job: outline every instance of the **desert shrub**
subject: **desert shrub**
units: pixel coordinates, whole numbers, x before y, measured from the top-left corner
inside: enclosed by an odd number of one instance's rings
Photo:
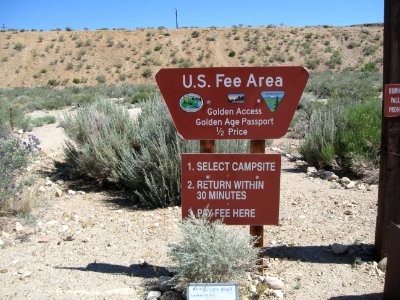
[[[369,56],[374,54],[376,52],[379,47],[380,46],[372,45],[368,45],[364,47],[362,51],[365,56]]]
[[[342,60],[340,51],[339,50],[335,50],[337,51],[334,51],[330,59],[326,64],[330,69],[333,69],[342,64]]]
[[[378,167],[378,152],[380,147],[382,114],[381,101],[373,99],[368,99],[368,100],[350,107],[345,113],[343,119],[343,124],[338,131],[337,143],[338,153],[342,165],[350,168],[353,172],[358,173],[361,171],[358,162],[364,162],[368,166]]]
[[[306,92],[310,92],[317,96],[317,98],[333,98],[348,99],[352,101],[359,102],[363,99],[376,96],[381,86],[381,75],[378,73],[372,73],[354,72],[348,71],[339,73],[335,73],[330,71],[323,71],[325,72],[311,73],[306,88]]]
[[[0,134],[0,211],[0,215],[14,212],[18,212],[20,199],[19,198],[21,191],[20,185],[18,181],[18,176],[21,175],[31,159],[36,155],[39,150],[38,146],[38,140],[30,135],[28,141],[23,142],[9,133],[2,130]]]
[[[305,66],[310,69],[313,70],[318,67],[319,63],[320,63],[319,59],[315,58],[307,58],[305,61]]]
[[[45,124],[52,124],[56,122],[56,118],[53,116],[49,115],[47,116],[46,116],[34,118],[31,121],[32,126],[35,127],[40,127],[44,125]]]
[[[361,176],[365,165],[372,168],[378,165],[377,153],[380,141],[381,111],[381,104],[377,98],[379,90],[377,86],[378,80],[374,73],[352,73],[338,74],[343,78],[335,77],[335,76],[326,81],[322,94],[314,93],[318,96],[324,95],[328,98],[323,101],[315,100],[310,103],[305,102],[296,113],[292,127],[299,127],[305,134],[304,140],[301,145],[300,151],[306,161],[318,167],[337,168],[346,168]],[[314,86],[311,90],[320,90]],[[315,83],[310,82],[311,87]],[[301,123],[306,125],[301,127]]]
[[[300,152],[306,161],[318,167],[324,167],[326,166],[331,167],[336,165],[335,156],[336,155],[334,146],[336,135],[336,125],[333,112],[326,108],[321,108],[314,111],[310,119],[309,130],[305,136],[300,148]]]
[[[25,45],[19,42],[14,45],[14,49],[18,51],[22,51],[25,47]]]
[[[201,217],[196,219],[192,212],[187,219],[183,220],[180,225],[182,236],[180,243],[171,245],[169,255],[173,261],[177,263],[177,274],[175,278],[179,286],[182,287],[191,282],[222,282],[231,281],[239,279],[245,275],[247,271],[254,271],[256,267],[258,253],[258,249],[254,247],[254,240],[249,233],[243,231],[239,228],[225,225],[220,221],[210,222],[211,214],[205,210]]]
[[[59,81],[55,79],[49,79],[47,84],[50,86],[55,86],[59,85]]]
[[[376,62],[371,62],[364,64],[362,68],[361,69],[362,72],[378,72],[379,70],[380,69],[376,66]]]
[[[69,139],[66,143],[65,151],[68,162],[76,171],[101,181],[119,182],[119,177],[117,173],[117,169],[123,148],[130,148],[134,139],[135,128],[133,122],[130,118],[128,111],[124,108],[104,99],[101,99],[93,103],[84,105],[74,114],[67,114],[61,119],[60,124]]]
[[[106,77],[103,75],[99,75],[96,77],[96,81],[100,84],[104,84],[106,81]]]
[[[15,128],[19,128],[24,130],[25,131],[31,131],[30,118],[25,115],[23,108],[22,107],[18,105],[14,105],[9,101],[0,98],[1,99],[0,104],[0,124],[1,128],[0,129],[9,128],[10,128],[10,115],[9,108],[12,108],[13,116],[13,123]]]
[[[100,181],[106,181],[125,186],[135,200],[145,207],[162,207],[180,204],[180,191],[181,169],[180,154],[184,152],[194,152],[198,146],[196,142],[186,142],[179,137],[165,105],[159,95],[141,102],[142,113],[133,121],[125,108],[107,100],[99,100],[92,104],[84,105],[74,114],[68,114],[62,119],[61,124],[70,140],[67,144],[66,152],[69,164],[78,172]],[[244,152],[248,145],[242,141],[222,142],[217,147],[220,152]]]
[[[75,84],[78,84],[82,81],[78,78],[73,78],[72,82]]]
[[[121,163],[118,171],[122,181],[125,186],[134,191],[142,205],[149,207],[162,207],[180,204],[180,153],[185,152],[192,152],[193,143],[184,142],[178,135],[165,106],[160,97],[155,97],[143,102],[141,106],[142,112],[139,116],[136,123],[137,127],[135,145],[123,152]]]
[[[151,69],[144,69],[141,75],[143,76],[141,77],[147,78],[151,77],[153,73]]]
[[[230,50],[228,54],[229,57],[234,57],[236,54],[237,53],[233,50]]]
[[[198,31],[192,31],[191,36],[193,38],[198,38],[200,36],[200,32]]]

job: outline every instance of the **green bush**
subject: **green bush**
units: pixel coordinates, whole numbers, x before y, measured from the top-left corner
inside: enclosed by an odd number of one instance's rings
[[[14,49],[18,51],[22,51],[25,47],[25,45],[19,42],[14,45]]]
[[[200,36],[200,32],[198,31],[194,31],[191,33],[191,37],[194,38],[198,38]]]
[[[380,73],[374,73],[354,72],[348,71],[339,73],[335,73],[331,71],[325,71],[323,72],[315,72],[310,74],[310,77],[305,90],[316,95],[317,98],[324,98],[347,99],[348,104],[352,104],[354,102],[360,102],[364,99],[377,96],[381,87],[381,83],[382,79]]]
[[[99,75],[96,77],[96,81],[100,84],[104,84],[106,81],[106,77],[103,75]]]
[[[338,154],[342,162],[342,165],[349,167],[353,172],[358,173],[362,172],[359,167],[358,162],[365,162],[367,165],[378,166],[378,152],[380,147],[382,114],[381,101],[373,99],[368,99],[370,100],[352,106],[345,112],[343,120],[343,127],[338,130]]]
[[[342,60],[340,51],[339,50],[335,50],[337,51],[334,51],[330,59],[326,64],[330,69],[333,69],[342,64]]]
[[[320,168],[323,167],[331,167],[336,166],[335,153],[336,126],[334,114],[327,108],[323,107],[314,111],[310,119],[308,131],[302,143],[301,142],[300,152],[304,158],[304,160]]]
[[[18,139],[5,131],[1,130],[0,133],[0,208],[0,214],[11,212],[16,209],[15,205],[18,200],[18,196],[21,192],[18,183],[18,176],[23,173],[29,162],[32,157],[35,156],[39,149],[37,146],[39,141],[33,136],[29,136],[29,140],[26,142],[22,142]],[[0,130],[2,126],[0,123]]]
[[[211,213],[205,211],[200,218],[195,218],[192,212],[186,220],[181,222],[180,226],[182,234],[182,238],[180,243],[171,245],[171,249],[169,255],[173,261],[177,263],[177,274],[175,278],[180,288],[184,287],[191,282],[222,282],[233,281],[244,277],[247,271],[256,271],[257,263],[258,249],[254,247],[254,240],[249,233],[243,231],[239,228],[222,224],[221,221],[210,222]]]
[[[153,73],[151,69],[144,69],[142,73],[142,75],[144,78],[148,78],[152,76]]]
[[[24,130],[25,131],[30,131],[31,129],[30,122],[30,118],[26,116],[23,109],[18,105],[14,105],[10,102],[6,100],[2,99],[0,103],[0,126],[2,126],[2,128],[10,128],[10,115],[9,108],[12,108],[13,116],[13,123],[15,128],[19,128]]]
[[[40,127],[44,125],[45,124],[52,124],[56,122],[56,118],[53,116],[49,115],[47,116],[46,116],[34,118],[31,121],[32,126],[35,127]]]
[[[230,50],[228,54],[229,57],[234,57],[236,54],[237,53],[233,50]]]
[[[184,152],[194,152],[198,147],[196,142],[188,142],[181,140],[176,130],[165,105],[159,95],[141,102],[142,113],[133,121],[125,108],[110,101],[102,99],[90,104],[84,105],[74,114],[67,114],[60,123],[70,140],[67,144],[66,151],[67,161],[78,172],[100,181],[106,181],[125,186],[132,194],[133,198],[145,207],[162,207],[180,204],[181,169],[180,154]],[[220,142],[216,147],[222,152],[244,152],[248,145],[240,141]]]
[[[124,148],[130,148],[134,140],[135,127],[126,109],[107,100],[102,99],[90,104],[83,105],[75,114],[66,114],[59,123],[70,140],[66,144],[65,151],[68,163],[77,171],[100,181],[118,182],[119,178],[117,170],[121,154]]]

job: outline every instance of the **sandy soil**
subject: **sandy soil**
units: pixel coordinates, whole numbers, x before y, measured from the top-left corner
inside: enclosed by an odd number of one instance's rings
[[[61,146],[62,134],[55,124],[37,129],[33,132],[41,141],[45,154],[31,169],[38,175],[37,187],[43,187],[36,198],[40,203],[34,212],[35,218],[21,219],[6,223],[0,222],[1,239],[4,243],[0,251],[0,299],[143,299],[146,292],[159,276],[168,274],[167,267],[171,264],[167,256],[168,244],[179,239],[178,223],[181,217],[180,207],[145,211],[134,207],[125,198],[123,193],[101,189],[82,181],[69,181],[63,172]],[[316,178],[310,178],[292,162],[283,156],[282,164],[280,215],[279,226],[265,226],[264,238],[267,270],[266,274],[279,277],[284,281],[284,299],[382,299],[384,275],[379,271],[372,259],[376,213],[377,188],[373,186],[371,191],[333,188],[331,182]],[[335,255],[330,248],[334,242],[349,246],[344,255]],[[46,176],[64,190],[63,196],[55,197],[54,186],[46,185]],[[273,146],[282,148],[291,144],[292,140],[282,139],[274,142]],[[86,192],[68,196],[67,189]],[[16,231],[16,221],[24,226]],[[248,230],[247,226],[241,226],[242,230]]]

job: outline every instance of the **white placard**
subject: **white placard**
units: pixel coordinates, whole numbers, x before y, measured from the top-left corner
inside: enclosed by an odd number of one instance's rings
[[[238,289],[238,284],[233,282],[231,283],[191,283],[187,289],[187,300],[220,300],[222,299],[227,300],[239,300]]]

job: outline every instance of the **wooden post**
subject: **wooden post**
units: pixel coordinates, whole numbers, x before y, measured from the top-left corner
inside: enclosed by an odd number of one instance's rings
[[[263,238],[264,236],[264,230],[263,225],[259,226],[250,226],[250,234],[258,239],[257,240],[256,246],[260,249],[259,254],[259,272],[263,273],[264,269],[263,259],[264,257],[264,253],[262,249],[264,246]],[[251,140],[250,143],[250,153],[265,153],[265,140]]]
[[[9,109],[10,122],[10,126],[11,130],[14,130],[14,126],[13,113],[13,109],[11,106]]]
[[[216,151],[215,140],[200,140],[200,153],[216,153]]]
[[[390,223],[400,224],[400,117],[384,117],[384,106],[382,112],[382,129],[381,140],[380,163],[379,189],[378,196],[378,211],[375,238],[375,251],[377,259],[379,260],[387,256],[387,249]],[[383,78],[383,91],[386,84],[400,84],[400,0],[385,0],[384,17],[384,55]],[[400,269],[397,277],[400,277]]]

